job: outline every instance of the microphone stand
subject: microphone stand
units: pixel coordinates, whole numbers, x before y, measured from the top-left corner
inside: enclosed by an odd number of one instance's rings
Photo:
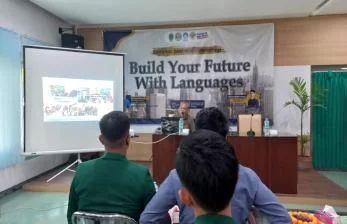
[[[255,135],[255,133],[252,129],[252,124],[253,112],[251,115],[250,128],[251,129],[247,132],[247,136],[250,137],[254,137]]]

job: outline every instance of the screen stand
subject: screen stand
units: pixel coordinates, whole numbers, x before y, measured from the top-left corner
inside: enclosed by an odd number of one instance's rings
[[[49,182],[64,172],[67,171],[75,172],[75,170],[69,169],[76,164],[78,164],[82,163],[82,161],[80,157],[80,153],[78,153],[78,157],[76,161],[75,161],[71,164],[52,177],[50,179],[46,180],[47,184]]]

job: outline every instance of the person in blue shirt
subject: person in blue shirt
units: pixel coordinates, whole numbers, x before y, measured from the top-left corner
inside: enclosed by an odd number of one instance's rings
[[[178,193],[181,200],[186,206],[193,209],[196,217],[195,224],[234,224],[230,202],[235,189],[238,177],[238,161],[231,150],[229,145],[222,136],[215,132],[209,130],[201,129],[194,132],[187,137],[183,139],[179,147],[176,158],[176,170],[182,185]]]
[[[251,107],[259,107],[259,101],[255,98],[256,94],[255,90],[250,90],[250,99],[248,101],[248,106]]]
[[[279,223],[283,224],[292,222],[286,209],[281,205],[276,197],[262,182],[254,171],[240,164],[239,167],[239,177],[234,194],[231,201],[233,217],[236,223],[244,224],[253,206],[266,217],[269,223]],[[168,210],[177,204],[180,210],[180,223],[189,224],[194,223],[195,219],[193,210],[182,203],[178,195],[178,191],[182,186],[181,182],[178,177],[175,169],[173,169],[161,185],[158,191],[147,205],[140,218],[140,224],[157,223],[162,223],[161,221],[167,217]],[[228,125],[228,121],[224,114],[218,109],[213,107],[200,110],[196,117],[196,129],[208,129],[216,132],[226,137],[229,129]]]
[[[253,88],[250,92],[250,98],[247,103],[247,110],[250,111],[258,112],[260,105],[259,106],[259,101],[260,100],[256,99],[256,94],[254,89]]]

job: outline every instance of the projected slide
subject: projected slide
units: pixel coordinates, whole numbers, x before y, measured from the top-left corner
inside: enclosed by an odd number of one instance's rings
[[[113,81],[77,79],[64,78],[42,77],[43,97],[43,106],[44,122],[55,122],[78,121],[99,121],[103,115],[113,110],[114,110],[113,95]]]

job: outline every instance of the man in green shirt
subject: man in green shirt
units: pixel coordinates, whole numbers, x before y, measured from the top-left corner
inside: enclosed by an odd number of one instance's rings
[[[147,204],[155,193],[155,188],[151,177],[147,168],[141,166],[127,160],[126,155],[130,140],[130,136],[129,132],[130,126],[130,122],[128,117],[125,113],[118,111],[114,111],[105,115],[101,120],[99,124],[101,133],[99,140],[104,146],[106,153],[100,158],[81,163],[78,167],[70,188],[69,202],[67,214],[68,224],[72,223],[71,216],[76,211],[81,211],[101,213],[117,213],[126,215],[138,221],[141,214]]]
[[[176,169],[183,186],[179,192],[180,199],[184,204],[193,208],[196,219],[195,224],[233,224],[234,222],[231,216],[231,199],[234,192],[238,177],[238,162],[225,139],[221,135],[209,130],[200,129],[194,132],[184,139],[180,145],[176,160]]]

